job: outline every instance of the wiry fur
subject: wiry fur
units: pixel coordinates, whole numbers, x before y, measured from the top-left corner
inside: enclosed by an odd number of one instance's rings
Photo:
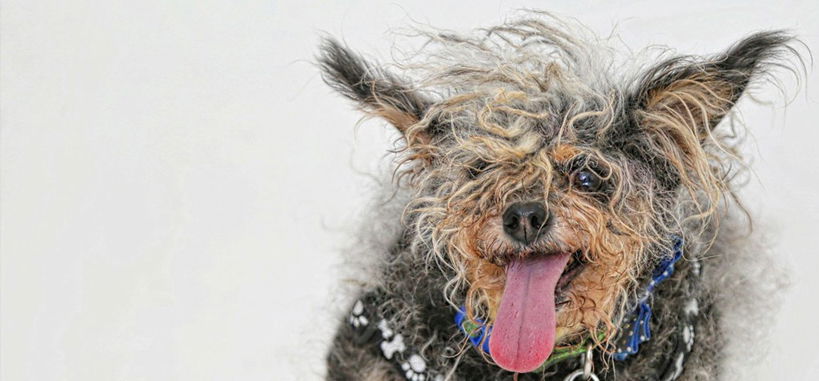
[[[591,335],[599,352],[597,372],[603,379],[632,380],[658,378],[667,362],[682,302],[695,295],[701,308],[696,343],[681,380],[706,380],[719,378],[726,329],[720,326],[724,297],[744,281],[736,264],[746,241],[741,208],[733,197],[732,179],[744,166],[734,145],[741,130],[727,122],[716,128],[752,81],[757,81],[793,51],[787,44],[792,38],[781,32],[763,32],[750,36],[723,53],[710,57],[676,56],[634,71],[605,58],[603,43],[582,30],[537,15],[481,31],[477,37],[428,32],[429,42],[418,60],[402,66],[414,83],[365,61],[333,40],[325,40],[320,60],[327,82],[371,115],[384,118],[401,131],[406,141],[395,181],[404,204],[403,223],[389,249],[369,271],[377,275],[360,290],[381,295],[379,308],[436,369],[444,370],[451,379],[499,379],[510,375],[469,345],[451,320],[455,306],[465,305],[469,317],[493,321],[505,283],[504,265],[512,258],[548,253],[581,251],[584,269],[564,294],[567,301],[558,314],[558,345],[569,345]],[[686,258],[655,296],[655,335],[635,359],[614,364],[607,357],[625,312],[633,305],[635,293],[660,258],[669,253],[671,235],[684,236]],[[401,379],[373,346],[356,345],[352,328],[342,325],[329,356],[328,380]],[[511,203],[530,200],[545,202],[555,221],[541,240],[527,246],[506,239],[498,218]],[[591,194],[575,187],[573,178],[579,170],[592,171],[605,185]],[[521,374],[519,379],[561,379],[571,365],[563,363],[543,374]],[[694,282],[689,274],[694,257],[702,263],[702,279]]]

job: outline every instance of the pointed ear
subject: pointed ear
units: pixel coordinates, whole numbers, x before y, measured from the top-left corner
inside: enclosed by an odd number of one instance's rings
[[[414,91],[408,83],[368,62],[343,46],[333,39],[323,39],[319,61],[325,82],[346,97],[356,102],[362,110],[369,114],[381,117],[388,121],[405,135],[408,128],[421,120],[429,104],[421,95]]]
[[[745,38],[721,54],[710,58],[678,57],[663,62],[644,73],[635,91],[633,100],[635,115],[639,125],[652,127],[658,124],[684,126],[696,135],[701,142],[732,108],[742,95],[751,81],[765,73],[770,67],[780,65],[779,58],[794,51],[787,44],[792,40],[791,36],[781,31],[771,31],[758,33]]]
[[[708,141],[720,144],[719,138],[710,133],[733,107],[753,81],[767,74],[771,68],[787,66],[788,59],[799,55],[787,44],[792,41],[792,37],[780,31],[756,33],[742,40],[723,53],[712,57],[678,57],[664,61],[645,72],[630,97],[627,111],[630,121],[612,141],[637,158],[653,165],[655,174],[664,188],[671,189],[681,185],[691,188],[701,188],[709,194],[715,194],[724,186],[722,176],[711,167],[713,156],[707,153]]]

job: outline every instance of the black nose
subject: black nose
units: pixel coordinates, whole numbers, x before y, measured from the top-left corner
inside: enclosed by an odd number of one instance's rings
[[[517,241],[527,245],[535,241],[548,227],[549,214],[547,209],[542,203],[536,202],[526,202],[524,203],[516,203],[509,206],[502,216],[503,220],[504,230],[508,235]]]

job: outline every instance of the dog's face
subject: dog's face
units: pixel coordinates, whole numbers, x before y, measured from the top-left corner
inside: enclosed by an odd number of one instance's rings
[[[681,219],[704,219],[713,214],[726,187],[724,165],[737,158],[714,127],[726,115],[763,64],[781,52],[788,37],[774,33],[753,35],[720,55],[708,58],[680,57],[667,60],[632,75],[612,71],[611,65],[588,53],[596,47],[585,45],[535,19],[496,28],[480,39],[446,36],[435,38],[444,47],[433,55],[445,61],[426,72],[419,88],[368,63],[336,43],[327,40],[321,58],[326,80],[368,113],[388,120],[402,132],[406,141],[404,174],[415,192],[408,219],[416,234],[416,245],[454,270],[451,298],[464,304],[470,316],[484,318],[494,325],[490,344],[493,360],[508,370],[529,371],[539,366],[557,345],[601,332],[613,337],[618,313],[651,261],[666,250],[671,234],[678,232]],[[445,57],[471,57],[462,61]]]

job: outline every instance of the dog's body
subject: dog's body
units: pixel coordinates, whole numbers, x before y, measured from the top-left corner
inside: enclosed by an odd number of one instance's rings
[[[720,319],[736,311],[736,291],[747,295],[742,300],[754,300],[745,263],[762,259],[750,258],[745,219],[735,208],[730,178],[742,162],[732,147],[733,137],[715,129],[750,83],[788,51],[789,36],[776,32],[755,34],[715,57],[673,57],[633,75],[619,75],[611,64],[599,61],[594,46],[534,17],[490,29],[480,39],[441,33],[432,39],[443,47],[430,56],[442,63],[425,65],[417,86],[375,67],[334,42],[327,40],[321,61],[328,82],[371,114],[388,120],[405,135],[406,147],[398,180],[403,221],[380,256],[349,317],[340,326],[328,357],[328,380],[484,380],[505,379],[564,380],[588,362],[600,380],[708,380],[720,377],[727,332]],[[474,347],[463,330],[475,336],[482,325],[485,329]],[[647,332],[633,330],[641,321],[650,326]]]

